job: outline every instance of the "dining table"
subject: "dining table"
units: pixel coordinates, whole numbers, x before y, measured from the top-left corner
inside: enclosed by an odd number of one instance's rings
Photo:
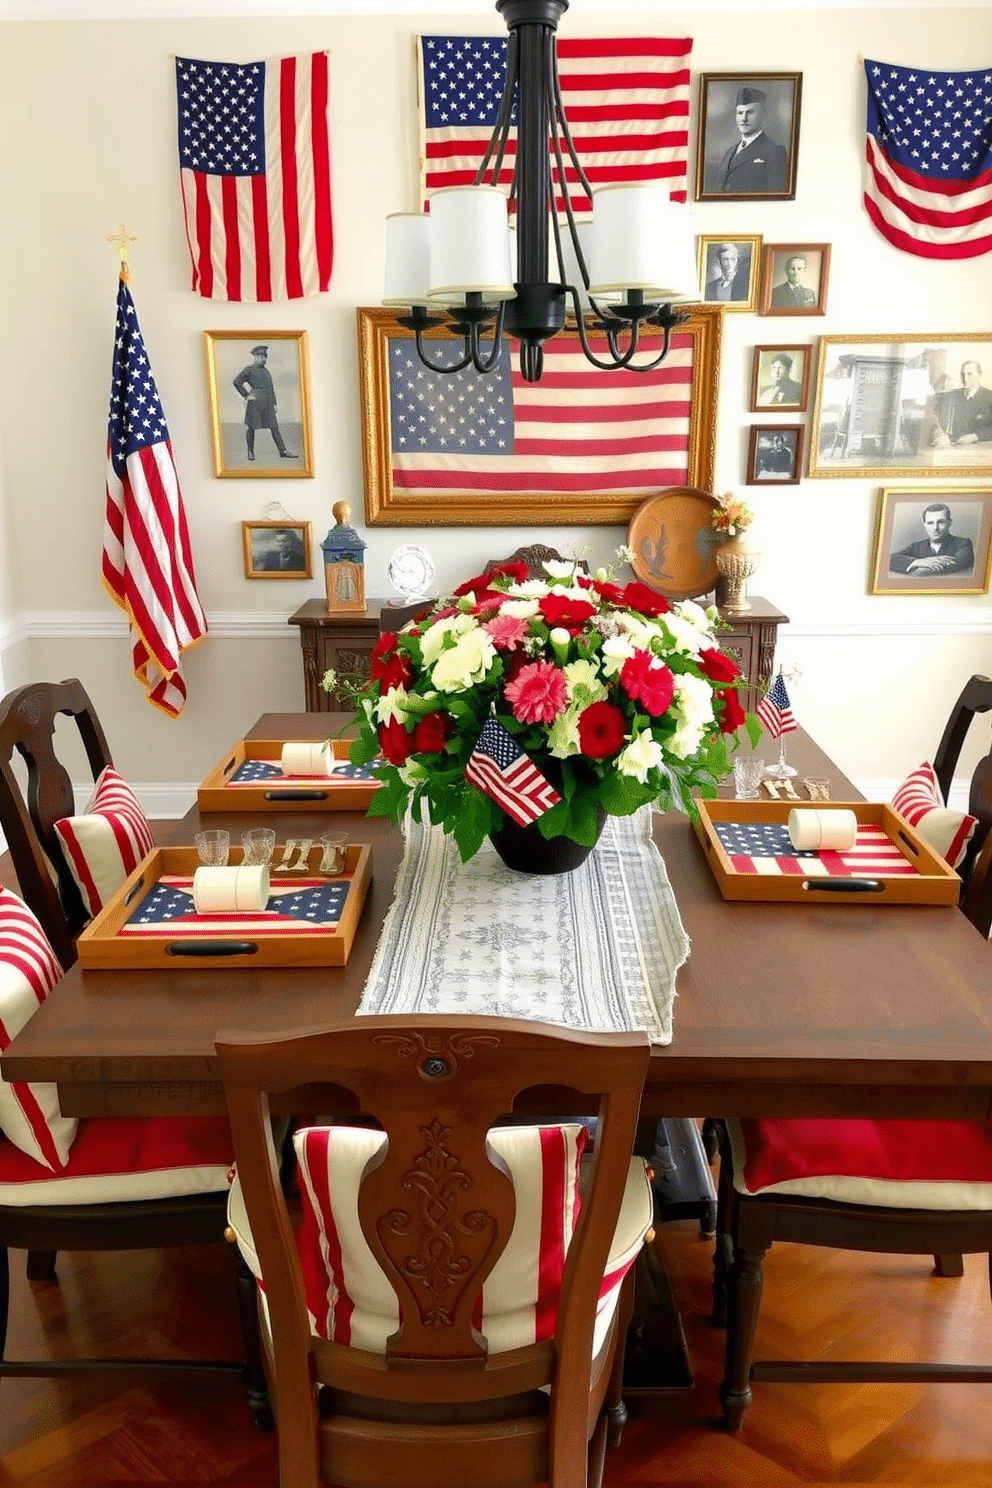
[[[653,1045],[642,1108],[649,1117],[721,1115],[838,1115],[985,1119],[992,1113],[992,948],[955,906],[843,901],[792,903],[724,899],[690,820],[671,810],[653,815],[653,839],[664,861],[691,950],[677,974],[671,1043]],[[219,1114],[225,1107],[213,1046],[218,1030],[278,1031],[348,1019],[358,1007],[395,886],[404,847],[403,831],[385,819],[346,811],[333,813],[333,827],[372,849],[372,882],[345,966],[232,968],[216,962],[116,970],[75,964],[3,1055],[6,1079],[56,1081],[64,1115]],[[249,740],[323,739],[348,728],[348,714],[267,713],[244,736]],[[826,781],[832,802],[861,799],[855,787],[801,728],[788,735],[788,757],[803,779]],[[167,831],[166,843],[190,845],[201,825],[227,827],[234,842],[261,818],[255,811],[201,812],[196,804]],[[328,831],[328,813],[270,809],[263,818],[280,839]]]

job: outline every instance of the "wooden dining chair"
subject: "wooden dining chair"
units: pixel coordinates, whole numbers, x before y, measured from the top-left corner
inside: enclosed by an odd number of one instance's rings
[[[3,1357],[9,1296],[8,1249],[26,1249],[29,1281],[55,1281],[58,1251],[154,1249],[225,1242],[228,1171],[234,1156],[229,1127],[223,1118],[86,1119],[70,1123],[60,1116],[56,1087],[0,1083],[0,1376],[108,1369],[108,1360],[11,1361]],[[79,741],[59,737],[58,748],[70,753],[74,743],[96,782],[113,763],[106,737],[86,691],[77,679],[23,686],[0,700],[0,818],[21,896],[0,890],[0,1051],[5,1048],[76,959],[76,938],[91,916],[63,853],[55,823],[75,817],[74,792],[69,774],[57,751],[56,728],[62,715],[75,722]],[[174,1373],[178,1370],[240,1371],[247,1380],[249,1404],[259,1426],[271,1425],[261,1361],[253,1278],[241,1267],[235,1285],[246,1359],[190,1364],[186,1361],[115,1360],[121,1370]],[[32,977],[21,986],[24,960]],[[13,762],[22,760],[23,787]]]
[[[268,1037],[232,1032],[218,1034],[216,1050],[237,1150],[238,1172],[229,1215],[243,1252],[258,1276],[279,1446],[281,1488],[345,1483],[351,1488],[511,1488],[546,1482],[576,1488],[599,1484],[605,1447],[619,1438],[624,1415],[619,1389],[631,1270],[650,1224],[651,1204],[643,1160],[630,1156],[650,1049],[645,1034],[584,1034],[535,1023],[449,1015],[356,1018],[333,1026]],[[304,1088],[311,1109],[335,1112],[336,1124],[297,1131],[299,1206],[287,1205],[269,1121],[269,1095],[298,1110]],[[561,1109],[599,1115],[589,1172],[580,1163],[585,1126],[499,1124],[526,1091],[537,1089]]]
[[[962,905],[974,924],[987,936],[992,928],[992,900],[978,904],[978,895],[970,896],[970,889],[975,867],[992,830],[992,734],[988,750],[979,760],[972,773],[969,791],[968,813],[978,822],[964,858],[957,870],[962,879]],[[934,772],[945,800],[949,794],[964,742],[978,714],[992,713],[992,679],[975,674],[966,683],[950,714],[933,761]]]

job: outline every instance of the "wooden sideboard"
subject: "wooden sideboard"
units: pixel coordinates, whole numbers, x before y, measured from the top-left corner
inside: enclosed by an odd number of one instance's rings
[[[311,599],[289,618],[289,623],[298,626],[302,653],[305,705],[307,712],[348,711],[352,705],[338,692],[326,693],[319,684],[327,669],[333,669],[339,677],[359,684],[368,679],[371,652],[380,633],[380,614],[390,606],[381,599],[369,599],[364,614],[329,614],[324,599]],[[750,601],[752,608],[746,614],[725,616],[729,628],[719,632],[719,645],[733,656],[749,686],[741,701],[751,710],[773,674],[778,626],[789,618],[763,598],[754,596]]]

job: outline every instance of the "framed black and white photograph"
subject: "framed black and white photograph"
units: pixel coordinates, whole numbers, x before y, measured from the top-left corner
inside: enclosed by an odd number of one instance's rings
[[[308,478],[313,477],[306,331],[208,331],[204,332],[215,471],[218,478]]]
[[[808,401],[812,347],[799,345],[763,345],[754,348],[752,374],[750,411],[758,411],[765,408],[778,408],[784,411],[805,411]]]
[[[810,477],[892,475],[915,477],[929,475],[992,476],[992,335],[973,333],[925,336],[916,334],[826,336],[820,339],[809,468]]]
[[[253,579],[310,579],[312,575],[312,524],[308,522],[296,522],[288,517],[271,520],[243,521],[242,528],[245,577]]]
[[[981,594],[988,591],[992,558],[992,486],[976,486],[948,488],[929,486],[920,488],[882,488],[880,494],[869,590],[873,594]]]
[[[800,480],[802,461],[804,425],[751,425],[746,477],[746,484],[796,484]]]
[[[699,280],[705,303],[723,304],[728,311],[754,311],[756,307],[761,253],[761,236],[738,236],[733,237],[719,236],[701,236],[697,238],[697,253]]]
[[[790,200],[795,198],[802,80],[802,73],[713,73],[701,75],[698,114],[696,200]]]
[[[770,316],[802,316],[821,315],[825,314],[830,253],[830,244],[765,244],[761,293],[760,314]]]

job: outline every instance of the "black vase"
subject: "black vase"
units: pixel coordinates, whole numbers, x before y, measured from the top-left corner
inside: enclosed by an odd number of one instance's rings
[[[490,840],[506,866],[519,872],[541,875],[551,875],[571,872],[587,859],[595,844],[589,846],[581,845],[566,837],[544,838],[536,822],[522,827],[507,818],[502,826],[490,834]],[[606,820],[606,813],[599,807],[597,813],[598,824],[597,841]]]

